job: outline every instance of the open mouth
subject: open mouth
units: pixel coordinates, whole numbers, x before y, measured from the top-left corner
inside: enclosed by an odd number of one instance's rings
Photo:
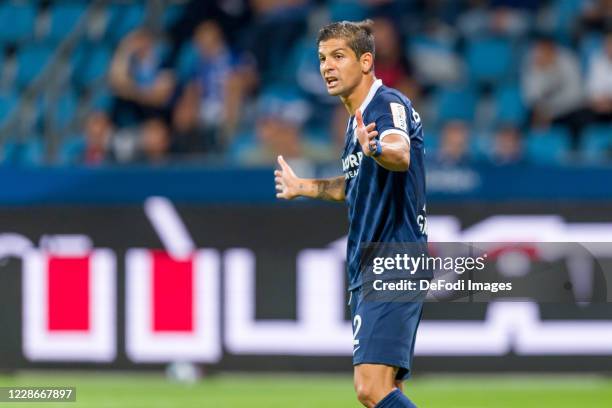
[[[329,88],[336,86],[338,83],[338,79],[335,77],[328,77],[324,80],[326,80],[326,83]]]

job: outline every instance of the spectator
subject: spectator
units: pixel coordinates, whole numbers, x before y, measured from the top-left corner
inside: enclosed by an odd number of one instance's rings
[[[459,37],[455,27],[448,26],[437,20],[431,19],[423,23],[423,30],[418,35],[414,35],[410,43],[410,51],[411,59],[414,64],[414,70],[420,84],[427,86],[438,86],[448,84],[455,83],[461,80],[463,73],[463,64],[461,59],[456,52],[456,48]]]
[[[612,123],[612,30],[606,34],[602,51],[594,56],[590,62],[587,78],[587,89],[590,108],[593,112],[596,120]]]
[[[345,147],[345,142],[348,121],[351,116],[343,105],[337,105],[334,109],[332,119],[331,118],[330,131],[332,132],[334,147],[336,151],[337,157],[341,156],[342,152]]]
[[[231,44],[235,45],[240,37],[247,28],[252,17],[250,7],[249,0],[189,0],[185,6],[185,9],[180,18],[170,27],[169,32],[173,45],[170,58],[174,63],[181,45],[188,41],[192,36],[197,26],[202,22],[206,20],[212,20],[219,24]]]
[[[257,121],[256,128],[257,136],[260,146],[257,152],[251,156],[252,163],[274,163],[276,156],[280,154],[289,159],[302,157],[304,155],[302,143],[302,120],[297,117],[278,115],[265,115]]]
[[[493,163],[499,165],[519,164],[523,159],[523,150],[521,134],[516,127],[509,125],[501,125],[496,131],[493,138],[493,149],[491,158]]]
[[[221,30],[217,23],[210,20],[202,23],[197,27],[194,36],[197,57],[191,71],[191,78],[178,101],[173,114],[173,120],[175,131],[175,149],[180,152],[202,152],[219,151],[229,142],[229,138],[234,132],[238,122],[243,99],[247,88],[252,81],[253,74],[246,66],[242,65],[226,44]]]
[[[263,93],[258,102],[256,129],[257,144],[240,154],[240,160],[249,164],[263,164],[270,165],[275,163],[277,155],[283,155],[287,160],[320,161],[336,159],[333,151],[327,146],[320,146],[309,141],[305,136],[303,130],[304,125],[310,114],[310,107],[305,101],[280,91]]]
[[[528,10],[525,10],[526,5],[520,2],[506,1],[498,1],[488,2],[481,0],[470,0],[469,7],[458,19],[458,26],[462,34],[466,37],[474,38],[479,36],[488,35],[498,35],[513,38],[524,36],[527,32],[529,28],[529,20],[530,16]]]
[[[114,156],[112,153],[111,144],[113,136],[113,126],[107,114],[101,111],[93,111],[87,118],[84,126],[82,138],[67,142],[62,147],[59,153],[61,162],[76,164],[81,164],[94,166],[108,163],[110,161],[114,161]]]
[[[412,76],[412,68],[404,53],[404,47],[402,43],[402,38],[393,22],[385,18],[378,18],[374,20],[375,42],[375,64],[376,76],[381,79],[386,86],[396,88],[409,97],[413,103],[416,103],[420,93],[419,86]]]
[[[612,0],[586,0],[583,7],[581,19],[581,24],[584,31],[591,31],[602,32],[612,26]]]
[[[467,124],[461,121],[450,121],[443,127],[440,141],[440,145],[436,159],[436,162],[441,165],[450,166],[465,165],[469,160],[469,154],[468,150],[469,144],[469,130]]]
[[[574,54],[556,44],[552,38],[547,36],[540,36],[536,41],[524,64],[521,75],[523,97],[530,111],[531,123],[534,127],[547,127],[552,124],[560,124],[568,127],[571,132],[574,142],[574,147],[577,147],[580,133],[588,118],[588,113],[584,107],[584,99],[579,64]]]
[[[284,71],[281,67],[290,53],[294,45],[302,35],[306,32],[309,7],[309,0],[251,0],[250,4],[254,15],[254,20],[245,36],[247,49],[253,54],[257,64],[257,69],[266,83],[276,80],[287,80],[288,78],[283,77]]]
[[[149,164],[162,164],[168,159],[167,155],[170,144],[170,136],[168,127],[161,119],[152,119],[145,122],[140,129],[140,135],[139,146],[140,150],[137,157],[137,161]]]
[[[108,160],[110,152],[109,148],[111,140],[113,127],[107,115],[102,112],[95,112],[87,118],[85,129],[86,146],[82,160],[84,164],[93,165],[97,165],[102,164]]]
[[[154,36],[149,30],[143,28],[135,31],[122,40],[113,58],[110,69],[109,76],[110,85],[115,97],[112,116],[113,122],[120,127],[132,126],[148,119],[167,115],[168,104],[174,91],[175,81],[173,73],[163,66],[159,49]]]

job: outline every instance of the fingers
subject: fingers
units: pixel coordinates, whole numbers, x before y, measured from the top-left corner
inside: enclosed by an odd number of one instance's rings
[[[362,113],[360,109],[357,109],[355,113],[356,125],[359,127],[364,127],[364,125]],[[374,130],[376,126],[375,122],[371,122],[366,126],[365,127],[368,132],[370,132]]]
[[[289,166],[288,165],[282,156],[283,155],[279,155],[277,159],[277,160],[279,164],[283,170],[287,170],[287,169]]]
[[[375,138],[377,135],[378,137],[378,133],[377,131],[373,131],[368,133],[368,139],[371,140]]]
[[[276,193],[276,198],[289,199],[289,195],[288,197],[287,192],[284,187],[285,186],[279,185],[277,183],[276,188],[277,192]]]
[[[355,117],[357,126],[359,127],[363,127],[364,125],[363,120],[362,113],[360,109],[357,109],[355,113]]]
[[[274,171],[275,180],[276,198],[288,199],[286,188],[285,184],[283,180],[283,176],[291,172],[290,168],[284,159],[280,154],[277,159],[278,163],[282,169]]]
[[[283,185],[283,184],[278,181],[276,181],[276,183],[275,187],[277,192],[276,193],[276,197],[279,198],[287,198],[285,189]]]

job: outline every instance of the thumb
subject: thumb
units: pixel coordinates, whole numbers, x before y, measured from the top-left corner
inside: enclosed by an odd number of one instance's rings
[[[363,120],[362,113],[360,109],[357,109],[355,113],[355,117],[356,121],[358,127],[363,127],[364,125]]]
[[[277,160],[279,164],[283,170],[288,170],[289,166],[285,160],[284,159],[282,155],[279,155],[277,159]]]

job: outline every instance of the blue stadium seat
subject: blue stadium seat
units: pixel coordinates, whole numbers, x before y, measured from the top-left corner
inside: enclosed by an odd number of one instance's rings
[[[99,43],[82,43],[75,51],[71,59],[73,68],[72,79],[77,86],[88,86],[100,81],[106,76],[112,57],[112,52],[106,45]]]
[[[405,53],[409,55],[414,64],[415,72],[420,82],[427,85],[437,85],[448,83],[462,79],[463,75],[463,71],[462,62],[455,51],[456,41],[453,37],[444,38],[420,34],[410,36],[406,42]]]
[[[471,88],[441,88],[436,95],[436,109],[439,123],[451,120],[457,120],[472,121],[474,118],[477,100],[477,96],[475,90]]]
[[[494,93],[496,112],[495,117],[496,123],[512,124],[518,126],[522,125],[526,119],[527,111],[522,98],[520,88],[518,84],[506,84],[496,88]]]
[[[58,152],[57,163],[61,165],[71,165],[78,164],[85,150],[86,146],[85,140],[82,135],[75,135],[70,137],[63,141],[59,148]]]
[[[44,161],[44,145],[37,137],[32,136],[23,141],[9,141],[4,144],[0,161],[3,165],[24,166],[35,166],[42,165]]]
[[[533,130],[527,135],[526,144],[526,155],[529,161],[535,164],[559,164],[564,162],[568,157],[571,145],[569,132],[565,128],[555,127],[545,130]]]
[[[76,115],[79,104],[78,97],[74,93],[69,91],[61,95],[55,103],[52,111],[54,116],[55,122],[60,128],[65,129],[74,119]]]
[[[10,115],[15,107],[16,107],[19,100],[18,96],[14,93],[10,92],[0,92],[0,126],[3,125]]]
[[[490,160],[493,153],[494,141],[493,137],[494,135],[493,133],[485,132],[472,132],[469,144],[470,154],[470,158],[480,161],[485,161]]]
[[[36,16],[35,4],[32,1],[31,5],[27,3],[15,4],[7,2],[3,2],[0,6],[0,42],[16,42],[31,38],[34,32],[34,28]]]
[[[83,15],[87,7],[87,3],[75,2],[77,3],[61,4],[54,4],[51,9],[50,14],[50,27],[46,38],[53,40],[60,40],[74,30],[79,20]]]
[[[350,0],[333,0],[328,4],[330,16],[331,21],[343,21],[341,20],[356,21],[362,20],[367,17],[368,10],[362,5],[357,2]]]
[[[593,125],[585,129],[581,139],[580,150],[582,159],[591,163],[600,163],[606,161],[612,161],[612,125]]]
[[[93,110],[100,111],[109,112],[112,106],[113,100],[113,96],[110,91],[107,87],[101,87],[96,89],[96,91],[91,100],[90,105]]]
[[[143,4],[136,3],[138,4],[113,4],[110,8],[110,13],[109,20],[107,24],[107,37],[113,41],[118,42],[130,32],[143,24],[145,15],[145,9]]]
[[[16,82],[19,87],[24,87],[37,77],[47,65],[53,53],[52,49],[43,45],[31,45],[29,46],[20,48],[20,49],[17,55],[17,73]]]
[[[513,67],[517,66],[514,56],[512,46],[509,40],[501,38],[490,37],[488,38],[481,38],[472,40],[468,43],[466,51],[466,59],[471,79],[479,83],[498,83],[510,77]]]

